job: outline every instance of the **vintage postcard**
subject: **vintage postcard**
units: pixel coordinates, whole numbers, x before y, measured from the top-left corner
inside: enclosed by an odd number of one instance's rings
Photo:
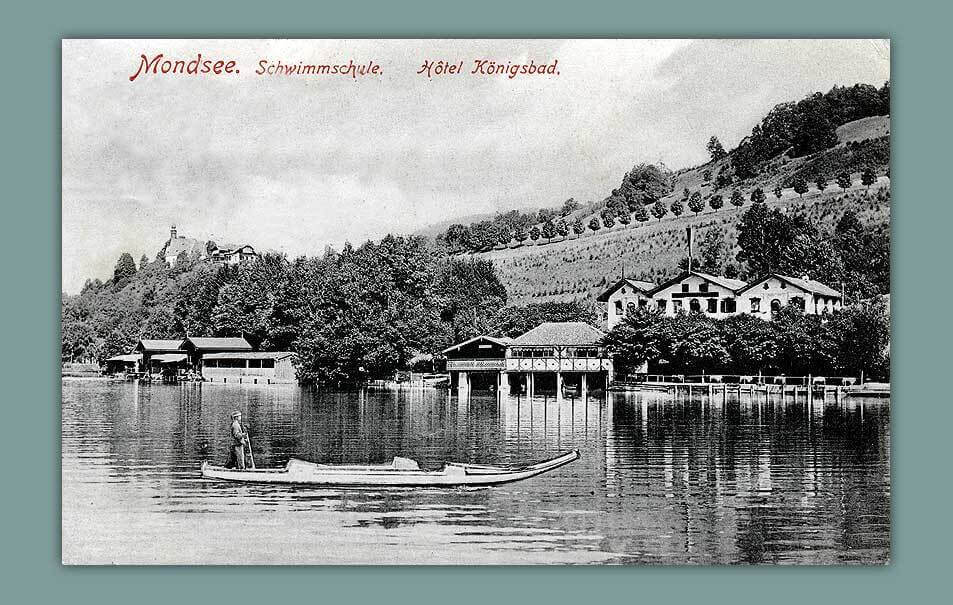
[[[66,39],[62,41],[62,559],[65,564],[666,564],[887,564],[891,559],[890,234],[890,42],[871,39],[440,40]]]

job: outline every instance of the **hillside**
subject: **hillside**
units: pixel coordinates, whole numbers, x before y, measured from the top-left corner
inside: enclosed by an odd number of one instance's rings
[[[526,240],[521,244],[514,240],[473,256],[494,261],[512,304],[591,298],[619,277],[624,265],[626,275],[658,283],[677,274],[679,260],[687,255],[686,227],[693,226],[696,233],[696,245],[703,240],[707,231],[715,227],[723,227],[732,259],[737,251],[735,245],[736,223],[751,204],[750,192],[759,187],[765,191],[768,207],[795,208],[804,212],[812,222],[822,228],[831,229],[846,210],[853,210],[864,223],[873,227],[890,227],[889,144],[890,116],[872,116],[847,123],[837,128],[837,143],[828,149],[798,158],[791,158],[783,154],[767,162],[757,177],[733,183],[716,191],[725,199],[724,207],[715,212],[707,203],[716,192],[715,175],[731,164],[731,153],[724,159],[674,173],[672,192],[660,199],[666,207],[683,198],[685,188],[701,194],[706,208],[696,216],[685,205],[685,214],[676,218],[670,212],[660,221],[653,218],[643,224],[633,218],[628,226],[617,222],[613,227],[551,239]],[[586,206],[566,215],[563,220],[570,223],[578,219],[584,224],[599,216],[606,203]],[[832,180],[841,172],[851,173],[852,186],[844,192]],[[791,186],[799,175],[809,182],[809,191],[800,197]],[[861,172],[870,169],[877,177],[877,182],[869,188],[861,184]],[[744,194],[744,205],[736,208],[728,201],[735,188]],[[831,180],[827,189],[819,192],[814,182],[820,174]],[[772,191],[781,187],[781,197],[777,198]]]
[[[603,229],[595,233],[588,231],[582,236],[555,240],[547,245],[543,239],[536,245],[512,246],[474,255],[479,258],[492,260],[513,304],[593,298],[622,274],[623,266],[627,276],[658,283],[679,273],[677,262],[687,254],[686,227],[695,227],[696,252],[707,231],[713,228],[722,228],[731,247],[731,258],[736,252],[736,226],[741,214],[751,206],[751,201],[739,208],[730,205],[716,212],[708,209],[697,216],[690,213],[676,219],[669,215],[661,220]],[[779,200],[769,193],[767,206],[803,210],[813,223],[831,228],[847,209],[853,210],[864,223],[870,225],[890,225],[890,186],[888,177],[881,177],[869,191],[858,182],[845,192],[829,189],[824,192],[811,191],[800,198],[791,190],[784,190]]]

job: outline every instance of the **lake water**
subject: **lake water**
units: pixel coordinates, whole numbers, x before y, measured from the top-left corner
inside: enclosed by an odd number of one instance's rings
[[[800,402],[720,400],[674,398],[662,393],[618,394],[586,401],[533,400],[429,390],[337,393],[282,386],[187,384],[171,385],[63,378],[62,423],[62,557],[65,563],[284,563],[307,564],[370,563],[475,563],[770,564],[887,563],[890,555],[890,410],[888,399]],[[221,465],[227,457],[229,414],[235,408],[244,411],[258,467],[280,466],[292,456],[323,463],[381,463],[397,455],[414,458],[425,468],[438,468],[444,460],[484,463],[539,461],[576,447],[582,458],[566,467],[523,482],[482,489],[337,489],[244,485],[202,480],[198,470],[204,458]]]

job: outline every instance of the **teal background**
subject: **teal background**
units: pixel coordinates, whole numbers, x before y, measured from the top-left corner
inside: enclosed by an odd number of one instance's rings
[[[1,65],[3,124],[2,168],[4,292],[0,299],[4,321],[2,440],[4,468],[0,594],[8,601],[173,603],[299,600],[311,603],[384,601],[474,603],[522,601],[566,603],[720,600],[744,603],[849,602],[869,603],[932,600],[948,593],[950,478],[947,462],[951,397],[938,394],[950,357],[948,312],[923,300],[950,301],[951,288],[946,253],[952,204],[948,194],[950,69],[948,65],[950,10],[932,2],[843,2],[800,0],[780,7],[761,2],[654,3],[650,6],[595,1],[536,4],[490,1],[455,6],[452,2],[347,2],[330,6],[276,1],[205,4],[170,0],[139,5],[130,2],[30,3],[4,6]],[[451,37],[760,37],[888,37],[892,38],[893,230],[893,563],[882,568],[250,568],[65,568],[60,565],[59,427],[60,153],[60,38],[100,36],[135,37]]]

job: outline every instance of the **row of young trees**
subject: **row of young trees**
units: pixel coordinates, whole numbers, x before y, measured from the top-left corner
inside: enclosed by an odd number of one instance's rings
[[[850,306],[835,315],[824,317],[807,314],[791,306],[783,307],[768,321],[743,313],[720,319],[714,319],[702,313],[683,313],[667,316],[646,306],[632,311],[607,334],[603,342],[613,354],[617,370],[625,375],[647,361],[652,372],[693,374],[708,373],[749,375],[759,374],[857,376],[861,373],[873,380],[887,380],[889,376],[889,318],[884,302],[872,302],[867,304]]]
[[[593,216],[586,222],[579,216],[571,220],[567,217],[546,215],[541,226],[532,224],[534,217],[513,211],[499,216],[491,228],[486,227],[492,235],[473,240],[472,231],[462,225],[453,225],[443,237],[443,243],[459,242],[450,248],[452,252],[485,250],[498,245],[507,245],[514,240],[521,246],[528,240],[534,243],[544,240],[548,243],[557,238],[565,239],[572,234],[578,237],[589,231],[594,233],[604,228],[611,229],[617,224],[626,225],[649,222],[653,217],[659,221],[669,214],[677,218],[687,211],[693,212],[696,216],[707,208],[717,212],[725,206],[726,202],[736,207],[743,207],[749,199],[754,204],[767,202],[767,196],[763,188],[757,186],[746,196],[741,189],[734,189],[728,197],[718,193],[705,198],[699,190],[684,189],[682,197],[667,204],[657,197],[651,205],[644,205],[644,200],[661,194],[665,188],[657,187],[651,197],[642,191],[636,195],[622,195],[620,189],[615,190],[597,216]],[[803,177],[795,177],[792,189],[801,197],[809,191],[809,185]],[[834,180],[843,191],[853,186],[852,175],[843,171]],[[861,173],[861,183],[868,188],[877,181],[877,176],[870,168]],[[822,175],[814,183],[820,193],[828,187],[828,179]],[[568,214],[572,213],[577,207],[571,198],[563,208]],[[771,191],[778,200],[784,195],[780,183]],[[511,230],[504,225],[517,225]],[[518,221],[512,218],[518,216],[524,217]]]

